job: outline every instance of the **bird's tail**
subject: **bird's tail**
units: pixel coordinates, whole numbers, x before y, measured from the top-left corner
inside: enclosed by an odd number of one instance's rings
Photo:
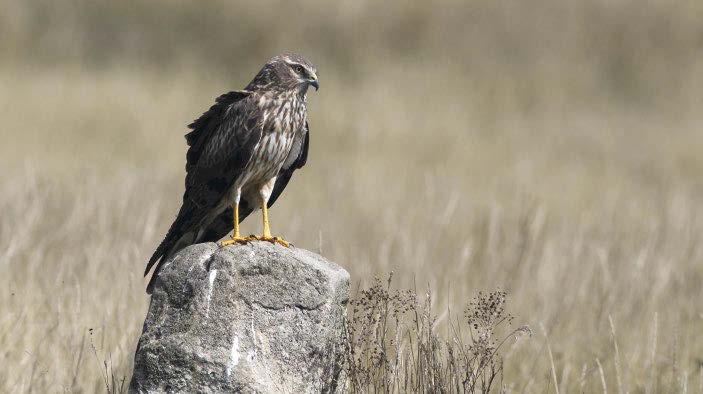
[[[151,294],[157,277],[163,264],[180,250],[188,246],[196,241],[197,229],[195,229],[191,220],[186,219],[193,216],[190,207],[182,206],[176,219],[171,226],[164,239],[157,248],[147,264],[145,269],[144,276],[147,276],[152,267],[156,265],[146,289],[147,293]]]
[[[225,236],[232,230],[233,226],[232,222],[233,212],[231,207],[227,208],[217,216],[214,220],[203,227],[201,232],[197,225],[195,210],[192,206],[182,206],[176,219],[169,230],[166,236],[154,253],[147,264],[144,276],[147,276],[152,267],[156,264],[154,271],[147,287],[147,293],[151,294],[157,277],[163,264],[183,248],[198,242],[215,242]],[[239,221],[242,221],[253,212],[253,208],[245,201],[241,201],[239,209]]]

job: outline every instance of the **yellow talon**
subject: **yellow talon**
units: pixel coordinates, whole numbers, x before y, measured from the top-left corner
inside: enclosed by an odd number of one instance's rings
[[[280,237],[272,236],[270,232],[270,227],[268,217],[268,210],[266,204],[262,204],[263,222],[263,234],[259,236],[253,234],[246,237],[241,237],[239,234],[239,225],[238,204],[233,204],[233,225],[234,229],[233,234],[230,239],[219,242],[219,246],[223,247],[236,244],[244,244],[248,242],[256,240],[270,242],[274,244],[277,243],[285,247],[290,247],[290,243]]]
[[[290,247],[290,243],[279,237],[272,236],[270,231],[270,227],[268,215],[268,208],[266,203],[262,203],[261,207],[262,211],[263,227],[263,235],[259,236],[252,236],[258,240],[265,241],[273,243],[277,243],[285,247]]]
[[[219,246],[223,247],[236,244],[238,243],[243,244],[250,241],[250,237],[240,237],[239,232],[239,220],[238,207],[238,203],[233,204],[233,225],[234,229],[233,234],[230,239],[219,242]]]
[[[283,239],[278,237],[274,237],[274,242],[279,244],[285,247],[290,247],[290,243],[287,241]]]
[[[221,241],[218,243],[220,247],[223,247],[236,244],[244,244],[250,241],[251,240],[247,237],[248,238],[238,237],[232,237],[229,239]]]
[[[251,241],[255,240],[269,242],[275,244],[277,243],[285,247],[290,247],[290,243],[283,239],[284,238],[278,237],[261,235],[257,236],[253,235],[249,237],[247,237],[247,241]]]

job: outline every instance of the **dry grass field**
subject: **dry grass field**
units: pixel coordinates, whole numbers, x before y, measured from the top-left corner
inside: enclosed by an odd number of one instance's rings
[[[534,334],[503,347],[504,375],[499,389],[508,392],[703,392],[703,3],[698,1],[512,0],[429,3],[322,2],[248,4],[174,1],[129,2],[85,1],[62,2],[1,0],[0,10],[0,257],[0,392],[105,392],[104,370],[129,379],[134,351],[149,300],[141,272],[179,207],[182,190],[186,124],[206,109],[220,92],[243,87],[267,58],[287,48],[304,54],[317,64],[322,88],[309,96],[311,151],[307,166],[298,173],[271,213],[273,231],[344,266],[362,287],[392,271],[398,288],[431,289],[439,336],[449,330],[449,314],[461,316],[463,306],[479,291],[505,290],[515,326],[530,325]],[[244,223],[246,233],[259,232],[258,216]]]

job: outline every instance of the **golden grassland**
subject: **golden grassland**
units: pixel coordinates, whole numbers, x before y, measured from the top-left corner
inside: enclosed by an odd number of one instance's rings
[[[49,2],[3,3],[0,73],[0,165],[0,366],[0,392],[101,391],[105,361],[117,377],[129,377],[133,353],[148,303],[141,274],[146,261],[176,213],[182,191],[185,125],[205,109],[219,93],[244,86],[267,57],[284,48],[302,52],[319,65],[322,89],[309,95],[311,149],[308,165],[298,173],[272,212],[272,229],[301,247],[316,251],[346,267],[357,284],[392,271],[398,287],[432,291],[439,333],[447,329],[447,308],[457,311],[479,291],[505,290],[516,325],[529,324],[535,334],[506,348],[503,389],[508,392],[661,392],[703,392],[703,135],[703,8],[695,2],[663,3],[540,0],[536,2],[484,1],[411,6],[346,3],[330,6],[314,1],[276,7],[161,2],[137,3],[130,7],[90,2],[59,6]],[[260,231],[257,215],[243,225],[247,233]],[[272,28],[264,28],[281,13],[291,16]]]

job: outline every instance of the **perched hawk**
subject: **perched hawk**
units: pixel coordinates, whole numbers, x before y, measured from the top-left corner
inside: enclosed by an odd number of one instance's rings
[[[319,89],[315,67],[303,57],[292,53],[284,53],[269,60],[244,90],[233,91],[220,96],[209,110],[188,126],[192,131],[185,135],[187,143],[185,190],[180,211],[165,237],[150,259],[145,271],[145,277],[155,263],[156,267],[146,291],[150,293],[163,263],[181,249],[195,243],[218,241],[234,228],[231,238],[221,242],[221,246],[253,240],[264,240],[289,246],[285,240],[271,235],[268,217],[268,209],[280,195],[296,169],[301,168],[306,163],[309,141],[306,108],[306,96],[309,85]],[[263,234],[259,236],[240,237],[238,224],[257,208],[262,208]]]

